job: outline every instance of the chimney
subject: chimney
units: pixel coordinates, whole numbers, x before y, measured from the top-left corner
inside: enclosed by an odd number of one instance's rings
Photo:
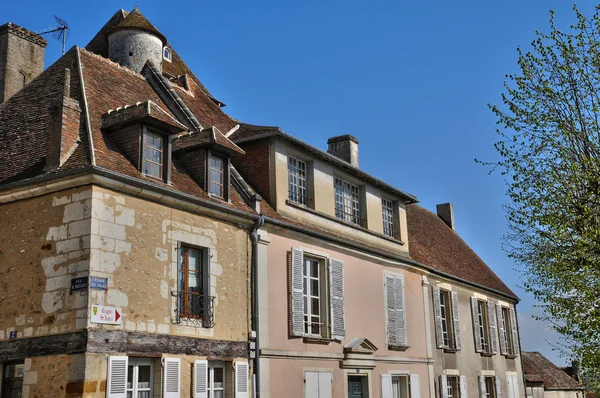
[[[446,203],[442,204],[438,204],[436,207],[438,217],[439,217],[443,220],[445,224],[453,230],[455,230],[454,213],[453,207],[452,203]]]
[[[60,101],[53,105],[50,109],[51,116],[47,138],[47,153],[45,170],[51,170],[60,167],[72,153],[76,147],[79,137],[81,108],[78,101],[70,97],[70,70],[65,68],[64,75],[64,80],[63,95]]]
[[[42,72],[44,65],[44,53],[47,42],[44,38],[37,34],[10,22],[0,26],[0,104],[4,102]]]
[[[340,159],[345,161],[358,168],[359,167],[358,154],[358,142],[357,138],[351,135],[343,135],[334,137],[328,139],[328,153]]]

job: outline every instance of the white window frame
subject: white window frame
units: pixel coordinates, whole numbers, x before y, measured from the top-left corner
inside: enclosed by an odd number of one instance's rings
[[[496,384],[495,386],[496,381],[494,376],[483,376],[485,381],[484,383],[485,387],[485,391],[483,391],[482,396],[482,398],[496,398]]]
[[[453,326],[452,305],[451,292],[444,289],[440,289],[440,297],[441,319],[440,319],[442,327],[442,337],[444,345],[452,350],[455,346],[454,335],[453,330]]]
[[[397,235],[395,218],[394,205],[394,201],[385,198],[381,198],[382,204],[383,234],[392,238],[395,238]]]
[[[447,390],[446,395],[447,393],[447,398],[460,398],[461,394],[460,387],[460,377],[456,375],[447,375],[446,378],[446,383]],[[454,393],[456,392],[457,394]]]
[[[306,206],[308,205],[307,184],[307,163],[304,161],[292,156],[288,156],[288,199],[292,202]]]
[[[501,319],[499,320],[502,324],[503,328],[503,334],[499,337],[504,339],[506,346],[506,351],[508,356],[512,356],[516,355],[515,352],[515,348],[512,336],[512,326],[510,316],[510,308],[503,306],[501,306]]]
[[[219,391],[223,391],[222,397],[226,397],[227,373],[227,368],[224,362],[216,361],[209,361],[207,369],[207,398],[215,398],[215,392]],[[219,388],[214,387],[214,369],[222,369],[223,373],[223,387]]]
[[[143,132],[142,169],[144,175],[161,180],[164,180],[164,175],[167,144],[164,136],[157,132],[145,127]],[[149,149],[152,153],[156,152],[160,153],[160,162],[158,163],[150,159],[146,155],[146,151]],[[148,144],[148,140],[151,136],[154,141],[157,137],[160,141],[160,148]],[[153,173],[154,166],[158,166],[159,174],[158,176]],[[148,163],[150,166],[149,173],[146,172]]]
[[[169,47],[165,46],[163,48],[163,59],[169,62],[172,62],[172,51]]]
[[[335,208],[335,214],[337,218],[359,226],[362,224],[361,211],[360,190],[358,186],[351,183],[340,178],[334,177],[334,184]]]
[[[305,300],[304,311],[304,335],[322,338],[327,336],[328,325],[327,322],[327,297],[328,281],[327,270],[324,259],[316,256],[312,256],[309,254],[304,256],[303,271],[303,300]],[[319,302],[319,315],[312,314],[312,299],[317,298]],[[311,322],[313,317],[317,317],[320,330],[319,334],[312,331],[314,322]],[[312,292],[312,283],[307,283],[312,280],[317,280],[318,292]],[[312,274],[312,264],[316,262],[318,264],[317,268],[318,272],[316,276]]]
[[[208,191],[209,195],[222,199],[226,199],[226,170],[225,170],[227,161],[225,158],[209,153],[208,160]],[[216,176],[220,175],[220,181],[213,179],[211,171],[213,171]],[[216,165],[219,161],[222,167],[219,169],[212,166],[213,160]],[[221,187],[221,194],[216,193],[214,187],[219,186]]]
[[[477,313],[479,321],[479,337],[481,344],[481,348],[483,353],[490,353],[491,349],[489,328],[488,316],[487,312],[488,310],[488,306],[486,301],[479,299],[477,301]]]
[[[129,357],[128,362],[127,374],[126,389],[126,393],[131,392],[133,398],[137,398],[139,392],[148,392],[149,396],[153,396],[154,378],[154,360],[149,358],[143,358]],[[149,386],[141,389],[138,387],[139,381],[139,366],[150,366],[150,377]],[[131,383],[131,387],[129,387],[129,367],[133,367],[133,370]]]

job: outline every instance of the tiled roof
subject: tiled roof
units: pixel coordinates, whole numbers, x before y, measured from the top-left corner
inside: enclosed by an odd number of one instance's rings
[[[178,121],[167,111],[163,109],[152,101],[147,101],[121,107],[114,110],[110,110],[102,116],[102,128],[107,129],[114,128],[124,124],[142,120],[153,120],[169,127],[174,132],[178,132],[187,130],[186,126]]]
[[[151,33],[156,36],[160,38],[164,46],[167,42],[165,36],[159,32],[157,28],[152,25],[140,12],[137,6],[130,13],[107,34],[109,34],[113,32],[118,30],[129,29],[136,29],[145,31]]]
[[[522,352],[523,366],[526,377],[529,381],[529,375],[535,375],[535,381],[543,381],[545,389],[583,389],[583,387],[567,374],[538,352]]]
[[[218,146],[230,152],[241,154],[246,154],[243,150],[233,143],[227,138],[215,127],[210,127],[198,132],[185,133],[181,135],[175,140],[173,142],[173,150],[175,151],[193,148],[193,147],[208,146]]]
[[[473,283],[498,291],[516,299],[516,296],[460,237],[457,233],[450,228],[435,214],[416,204],[407,205],[409,250],[412,258],[419,262],[432,267],[442,272],[453,275]]]

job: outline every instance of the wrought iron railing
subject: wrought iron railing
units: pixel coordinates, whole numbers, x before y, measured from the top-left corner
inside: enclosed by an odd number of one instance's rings
[[[205,296],[199,293],[180,291],[172,291],[171,294],[176,300],[175,319],[176,324],[184,324],[192,326],[200,326],[209,328],[214,326],[214,297],[210,296]]]
[[[337,218],[357,225],[360,226],[364,226],[365,224],[365,220],[361,218],[357,215],[353,213],[345,212],[345,211],[338,208],[339,209],[335,209],[335,214]]]
[[[288,191],[288,200],[292,202],[308,206],[309,202],[312,202],[312,198],[309,197],[304,195],[299,194],[298,192]]]

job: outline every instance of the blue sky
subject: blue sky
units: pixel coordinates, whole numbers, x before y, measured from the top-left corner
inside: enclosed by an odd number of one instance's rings
[[[501,206],[506,202],[503,179],[474,162],[474,158],[494,161],[495,119],[487,107],[488,102],[499,103],[505,74],[517,71],[516,46],[526,47],[535,38],[535,30],[548,30],[549,9],[556,10],[558,24],[566,29],[573,20],[572,3],[563,0],[445,1],[265,1],[182,1],[169,3],[154,1],[57,1],[29,0],[26,8],[17,2],[4,4],[1,22],[11,21],[37,32],[53,25],[53,13],[68,21],[72,29],[67,48],[73,45],[85,46],[101,26],[120,8],[130,10],[137,4],[143,13],[164,35],[213,95],[229,105],[224,109],[233,116],[246,122],[280,126],[286,131],[325,150],[328,136],[351,133],[360,140],[360,167],[419,197],[422,205],[434,211],[436,203],[450,202],[454,203],[457,230],[464,239],[523,300],[519,306],[523,349],[540,352],[559,364],[563,363],[547,341],[554,343],[558,338],[544,324],[530,319],[536,302],[519,288],[519,274],[501,249],[501,238],[507,227]],[[60,57],[60,42],[49,37],[46,59],[47,66]],[[589,15],[595,5],[590,1],[579,1],[579,8]]]

